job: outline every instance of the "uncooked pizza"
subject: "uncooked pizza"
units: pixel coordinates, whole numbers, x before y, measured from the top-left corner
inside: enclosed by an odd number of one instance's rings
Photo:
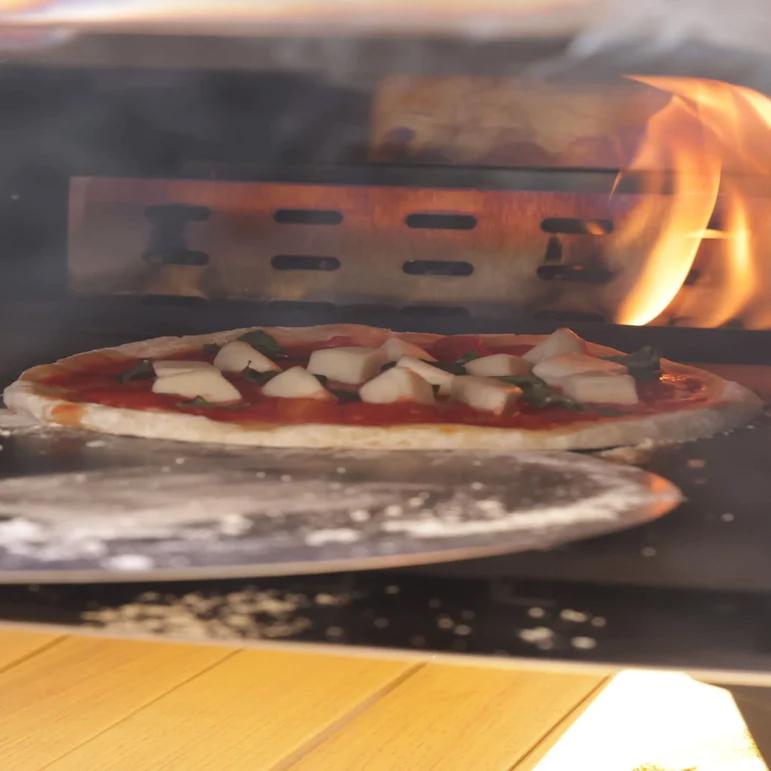
[[[30,369],[4,391],[6,405],[50,423],[108,433],[176,440],[270,446],[418,449],[587,449],[654,441],[679,441],[707,436],[746,422],[760,410],[761,401],[744,387],[697,368],[663,360],[650,347],[628,354],[583,340],[567,328],[548,335],[491,334],[446,336],[426,333],[400,333],[362,325],[327,325],[311,327],[241,329],[198,336],[164,337],[81,354]]]

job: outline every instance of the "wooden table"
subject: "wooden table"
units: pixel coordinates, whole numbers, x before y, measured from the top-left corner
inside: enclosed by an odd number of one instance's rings
[[[8,629],[0,631],[0,767],[7,769],[186,769],[347,769],[464,770],[530,769],[604,683],[603,676],[433,662],[430,657],[410,659],[136,641]]]
[[[690,758],[700,754],[715,767],[766,771],[729,693],[673,673],[630,672],[610,682],[601,674],[516,668],[503,659],[492,663],[438,660],[433,657],[292,650],[131,640],[0,627],[0,768],[17,770],[216,769],[331,771],[522,771],[534,769],[551,748],[544,771],[583,767],[581,759],[591,758],[594,771],[630,769],[641,765],[637,757],[661,756],[661,721],[680,754],[681,733],[690,733]],[[682,688],[691,693],[689,707],[670,703],[675,716],[651,719]],[[655,685],[616,699],[627,682],[654,678]],[[710,701],[719,711],[700,708]]]

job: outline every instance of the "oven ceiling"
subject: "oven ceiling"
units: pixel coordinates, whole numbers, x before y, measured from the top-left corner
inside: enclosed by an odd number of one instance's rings
[[[716,78],[771,92],[771,59],[767,43],[771,35],[771,19],[766,0],[733,0],[729,10],[723,0],[644,0],[632,4],[625,0],[484,0],[472,3],[461,0],[293,0],[253,1],[181,0],[0,0],[0,48],[6,61],[28,61],[61,65],[243,69],[313,70],[346,82],[384,72],[489,73],[597,79],[625,72],[663,73]]]
[[[210,34],[311,34],[318,35],[386,33],[393,34],[459,34],[463,36],[506,37],[572,35],[602,15],[605,4],[604,0],[489,0],[471,3],[460,0],[364,0],[265,0],[258,2],[251,0],[160,0],[61,0],[50,2],[33,2],[13,2],[0,21],[25,25],[55,25],[70,28],[129,31],[156,31],[192,34],[204,32]]]

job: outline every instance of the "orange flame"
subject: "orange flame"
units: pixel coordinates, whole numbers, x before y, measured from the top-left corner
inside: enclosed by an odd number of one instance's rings
[[[754,90],[722,82],[690,78],[633,76],[635,80],[671,94],[670,101],[649,120],[643,142],[628,167],[619,174],[614,189],[629,173],[645,172],[647,194],[622,222],[615,245],[622,255],[642,255],[640,268],[625,279],[631,285],[616,313],[617,322],[638,325],[654,322],[676,305],[686,312],[688,323],[698,326],[716,326],[739,317],[751,325],[771,323],[771,314],[765,301],[755,233],[763,224],[751,216],[764,210],[753,203],[748,181],[755,175],[771,173],[771,100]],[[710,238],[715,268],[707,284],[715,288],[696,303],[681,291],[703,243]],[[721,227],[710,226],[716,216]]]

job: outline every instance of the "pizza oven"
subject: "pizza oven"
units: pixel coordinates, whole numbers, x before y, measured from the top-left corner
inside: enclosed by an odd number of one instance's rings
[[[297,325],[348,322],[439,333],[547,332],[566,325],[589,339],[629,351],[649,344],[668,357],[710,368],[769,395],[771,354],[771,58],[765,49],[770,23],[761,2],[734,2],[730,20],[718,4],[533,3],[324,3],[256,5],[128,1],[120,4],[62,1],[17,4],[0,16],[3,175],[0,199],[3,384],[26,367],[79,351],[150,337],[259,325]],[[668,448],[609,453],[610,461],[639,464],[677,483],[688,499],[680,511],[656,524],[556,549],[403,571],[266,579],[272,591],[392,594],[401,580],[420,601],[461,604],[491,621],[484,642],[445,641],[418,629],[421,612],[410,604],[394,610],[404,631],[369,633],[354,622],[346,642],[409,647],[416,641],[446,650],[747,670],[766,678],[771,656],[763,626],[771,580],[767,557],[767,426],[764,419],[730,436]],[[519,636],[510,647],[496,637],[494,618],[509,612],[532,626],[531,608],[579,608],[609,621],[590,630],[598,645],[572,646],[565,621],[547,646]],[[31,602],[28,588],[8,589],[3,612],[10,618],[81,612],[87,604],[128,601],[132,587],[49,589]],[[35,474],[102,461],[59,442],[51,462],[35,444],[10,459],[5,474]],[[682,647],[696,633],[709,642]]]
[[[699,361],[761,361],[769,324],[765,149],[771,117],[768,71],[753,28],[741,46],[718,24],[689,32],[696,9],[685,9],[650,51],[644,44],[656,34],[635,35],[611,8],[602,14],[590,3],[570,4],[571,14],[549,7],[514,12],[495,4],[467,29],[470,11],[458,11],[440,24],[395,6],[376,18],[341,7],[290,24],[282,11],[258,20],[243,12],[175,11],[159,18],[144,2],[128,3],[131,12],[114,18],[83,3],[38,3],[7,15],[3,87],[9,115],[3,225],[9,242],[3,284],[11,302],[43,302],[47,310],[28,319],[29,335],[55,312],[60,336],[51,352],[83,347],[81,338],[67,345],[66,334],[128,338],[147,333],[208,330],[217,325],[263,317],[281,322],[366,321],[401,329],[541,331],[567,324],[621,347],[651,341],[671,357]],[[652,7],[639,21],[655,27],[660,20]],[[21,345],[17,351],[29,364],[40,358]]]

